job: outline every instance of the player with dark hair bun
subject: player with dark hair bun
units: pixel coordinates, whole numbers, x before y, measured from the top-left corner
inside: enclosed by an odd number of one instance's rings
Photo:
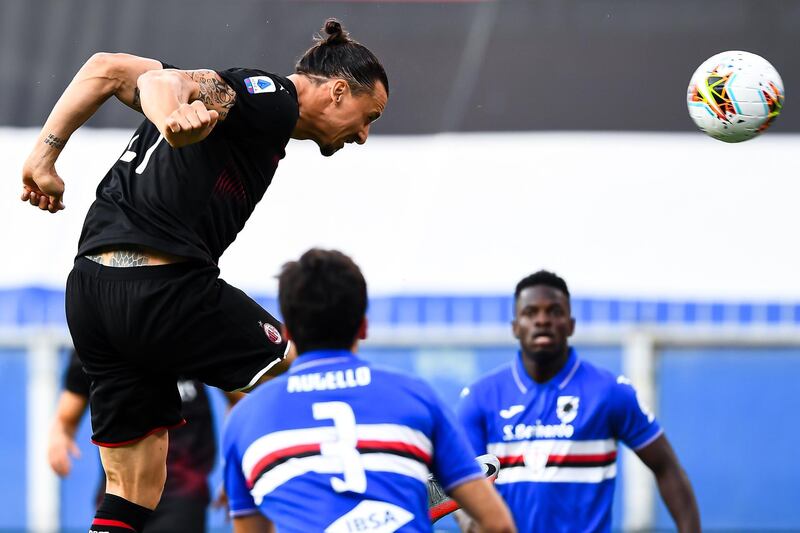
[[[297,72],[285,77],[258,69],[180,70],[160,61],[124,54],[97,53],[82,67],[54,107],[24,165],[22,200],[53,214],[61,210],[64,185],[54,166],[68,139],[111,95],[146,116],[102,182],[84,223],[75,263],[66,285],[67,320],[79,358],[92,383],[90,397],[94,443],[99,446],[108,488],[90,529],[112,533],[140,532],[158,502],[165,482],[168,429],[184,424],[175,376],[196,379],[227,391],[246,390],[286,369],[293,356],[292,345],[281,335],[281,324],[253,300],[219,278],[218,259],[237,236],[267,190],[290,138],[313,140],[328,157],[348,143],[365,143],[372,123],[381,115],[388,101],[388,81],[382,65],[369,50],[349,38],[338,21],[327,20],[324,32],[330,36],[317,42],[299,61]]]
[[[382,84],[388,96],[389,88],[387,76],[379,60],[364,46],[350,38],[348,32],[343,29],[339,21],[335,19],[328,19],[322,30],[328,37],[318,36],[316,44],[310,48],[296,64],[295,72],[309,76],[316,80],[323,81],[329,78],[341,77],[349,82],[351,90],[356,94],[374,91],[376,81]]]

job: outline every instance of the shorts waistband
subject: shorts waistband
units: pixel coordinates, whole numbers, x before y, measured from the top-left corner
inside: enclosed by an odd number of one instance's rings
[[[76,258],[74,265],[75,270],[89,274],[101,279],[118,280],[157,279],[175,277],[203,267],[204,265],[195,261],[187,261],[162,265],[141,266],[131,267],[109,267],[95,262],[85,257],[81,256]]]

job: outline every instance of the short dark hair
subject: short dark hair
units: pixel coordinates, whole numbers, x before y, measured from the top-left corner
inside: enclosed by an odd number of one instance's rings
[[[354,94],[373,92],[377,81],[382,82],[388,97],[389,91],[389,84],[385,69],[375,55],[363,45],[350,38],[349,33],[343,29],[341,24],[337,19],[331,18],[326,20],[322,30],[326,37],[319,35],[315,36],[315,43],[296,63],[295,72],[311,77],[334,78],[341,78],[346,80]]]
[[[313,248],[304,253],[299,260],[285,263],[279,276],[279,303],[285,325],[297,348],[298,353],[322,349],[350,349],[355,341],[367,308],[367,289],[365,280],[358,266],[347,255],[335,250],[325,250]]]
[[[540,270],[520,280],[516,287],[514,295],[514,301],[517,301],[521,292],[528,287],[543,285],[559,290],[570,300],[570,294],[565,280],[554,273],[546,270]]]

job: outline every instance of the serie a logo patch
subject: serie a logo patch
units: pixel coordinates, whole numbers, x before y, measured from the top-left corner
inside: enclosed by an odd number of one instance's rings
[[[247,90],[250,94],[271,93],[276,91],[276,85],[270,77],[264,76],[255,76],[247,78],[244,80]]]

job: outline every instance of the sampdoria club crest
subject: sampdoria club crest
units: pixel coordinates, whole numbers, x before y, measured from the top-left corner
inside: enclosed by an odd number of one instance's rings
[[[556,415],[563,424],[567,424],[573,421],[577,415],[579,403],[579,397],[575,396],[559,396],[557,399],[557,408]]]

